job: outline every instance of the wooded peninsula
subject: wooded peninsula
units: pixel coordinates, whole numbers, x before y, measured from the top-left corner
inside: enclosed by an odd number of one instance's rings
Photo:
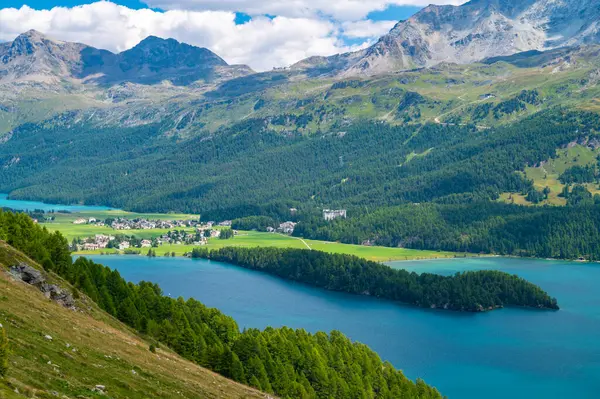
[[[517,276],[497,271],[479,271],[458,273],[452,276],[443,276],[427,273],[419,274],[393,268],[354,256],[299,249],[227,247],[210,251],[204,248],[195,249],[192,253],[192,258],[201,258],[230,263],[245,268],[260,271],[290,280],[329,290],[369,296],[397,301],[422,307],[474,312],[486,311],[506,306],[516,306],[549,309],[559,309],[556,299],[551,297],[539,287]]]

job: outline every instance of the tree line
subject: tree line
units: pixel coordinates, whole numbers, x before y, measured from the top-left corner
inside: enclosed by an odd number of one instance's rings
[[[27,215],[0,211],[0,237],[35,260],[42,263],[45,269],[56,273],[68,281],[79,291],[90,297],[99,307],[152,340],[166,344],[182,356],[229,378],[283,398],[421,398],[442,398],[438,391],[421,380],[411,381],[389,363],[381,360],[377,354],[364,345],[353,342],[339,332],[311,334],[305,331],[286,328],[248,329],[241,332],[236,322],[216,309],[208,308],[194,299],[172,298],[165,296],[158,285],[148,282],[136,284],[126,282],[118,272],[84,258],[78,258],[74,263],[69,255],[67,241],[56,233],[50,234],[46,229],[34,224]]]
[[[239,218],[232,220],[232,228],[238,230],[266,232],[268,227],[276,228],[279,224],[278,220],[272,217],[268,216],[246,216],[248,217]]]
[[[351,255],[337,254],[301,249],[225,247],[217,250],[198,248],[193,250],[192,257],[209,259],[232,264],[325,289],[398,301],[423,307],[475,312],[489,310],[504,306],[518,306],[539,308],[558,309],[557,301],[537,286],[517,276],[497,271],[482,271],[458,273],[452,276],[443,276],[426,273],[420,274],[396,269]]]

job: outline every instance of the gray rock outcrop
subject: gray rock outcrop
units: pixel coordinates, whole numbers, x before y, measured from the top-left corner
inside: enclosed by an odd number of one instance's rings
[[[13,277],[30,285],[36,286],[48,298],[68,308],[74,307],[75,302],[71,294],[65,291],[55,284],[50,284],[46,282],[47,280],[42,272],[26,264],[23,263],[10,268],[10,272]]]
[[[13,276],[28,284],[37,286],[45,282],[46,280],[42,273],[38,270],[26,264],[23,263],[16,266],[11,267],[10,271]]]

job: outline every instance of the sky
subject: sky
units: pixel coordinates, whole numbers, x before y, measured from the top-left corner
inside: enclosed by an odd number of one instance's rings
[[[326,56],[366,48],[391,29],[397,22],[408,18],[430,3],[442,5],[459,5],[467,0],[84,0],[0,0],[0,41],[11,41],[21,33],[33,28],[57,40],[79,42],[115,52],[127,50],[149,35],[170,38],[212,50],[231,64],[246,64],[258,71],[287,66],[310,56],[321,55]]]

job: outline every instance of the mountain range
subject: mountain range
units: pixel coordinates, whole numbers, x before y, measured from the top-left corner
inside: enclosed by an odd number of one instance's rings
[[[206,48],[199,48],[170,39],[162,39],[151,35],[131,49],[117,54],[78,43],[65,42],[52,39],[33,29],[18,36],[13,42],[0,45],[0,82],[10,82],[26,80],[47,83],[55,83],[65,79],[76,79],[86,83],[116,84],[122,82],[130,82],[146,84],[153,84],[168,81],[176,85],[185,85],[200,81],[211,82],[247,75],[254,72],[245,65],[230,66],[221,58]]]
[[[306,72],[310,76],[370,76],[432,66],[442,63],[466,64],[492,57],[505,56],[533,50],[544,51],[558,48],[600,43],[600,3],[594,0],[473,0],[461,6],[428,6],[407,20],[397,23],[392,30],[368,48],[355,52],[325,57],[312,57],[290,66],[292,71]],[[29,31],[17,37],[13,42],[0,44],[0,82],[20,80],[33,80],[47,83],[62,79],[79,79],[85,82],[108,85],[124,82],[152,84],[168,81],[176,85],[187,85],[197,82],[217,82],[249,75],[255,73],[246,65],[230,65],[210,50],[152,36],[146,38],[133,48],[118,54],[77,43],[69,43],[51,39],[36,31]]]
[[[504,56],[531,50],[545,51],[561,47],[595,43],[600,42],[600,3],[594,0],[473,0],[460,6],[442,6],[430,5],[405,21],[399,22],[389,33],[382,37],[373,45],[361,51],[328,57],[317,57],[297,63],[296,68],[319,69],[346,76],[359,75],[373,75],[409,69],[433,66],[443,62],[465,64],[491,57]]]

